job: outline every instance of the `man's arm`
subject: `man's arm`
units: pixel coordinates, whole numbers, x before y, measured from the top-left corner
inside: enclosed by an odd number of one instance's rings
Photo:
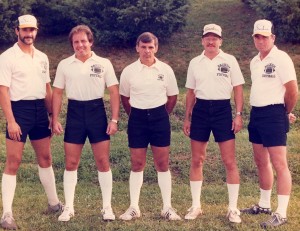
[[[186,93],[186,106],[185,111],[186,109],[184,123],[183,127],[183,131],[186,136],[189,136],[190,134],[191,118],[192,112],[195,102],[196,99],[195,94],[193,89],[188,89]]]
[[[171,112],[172,112],[176,104],[177,100],[177,95],[173,95],[175,96],[168,96],[168,99],[166,103],[166,109],[169,115]]]
[[[235,108],[236,112],[242,112],[243,110],[243,105],[244,101],[243,94],[243,85],[239,85],[234,87],[233,88],[234,94]],[[235,115],[235,117],[232,124],[232,129],[234,132],[235,133],[239,132],[242,128],[243,124],[242,117],[241,115]]]
[[[14,140],[18,140],[19,141],[22,134],[21,129],[17,123],[16,124],[15,118],[12,111],[11,103],[9,93],[9,88],[5,86],[1,85],[0,88],[0,104],[4,114],[7,122],[7,126],[9,137]]]
[[[131,110],[131,106],[129,101],[130,97],[128,97],[121,95],[121,99],[123,107],[127,115],[129,115]]]
[[[295,80],[291,80],[293,81],[290,81],[285,84],[284,85],[286,89],[285,95],[284,98],[285,106],[287,113],[291,113],[294,108],[296,105],[298,98],[298,88],[297,81]]]
[[[58,88],[54,87],[52,97],[52,130],[54,134],[58,135],[62,133],[63,131],[62,125],[59,122],[59,114],[61,110],[62,101],[63,93],[63,89]]]
[[[117,123],[112,121],[114,120],[118,121],[119,117],[120,103],[120,98],[118,85],[115,85],[108,87],[108,89],[110,96],[111,116],[112,114],[111,120],[108,124],[107,133],[108,135],[112,135],[116,133],[118,129],[117,128]]]
[[[47,83],[46,85],[46,89],[45,104],[46,108],[48,112],[48,113],[52,113],[52,89],[50,83]]]

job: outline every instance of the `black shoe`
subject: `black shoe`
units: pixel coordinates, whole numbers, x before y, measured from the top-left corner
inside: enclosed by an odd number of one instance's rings
[[[286,223],[287,223],[287,218],[282,218],[280,214],[278,213],[273,213],[271,217],[268,221],[263,222],[260,224],[261,228],[266,229],[272,227],[270,228],[280,226]]]
[[[257,203],[256,205],[254,205],[249,208],[243,209],[239,211],[246,214],[258,215],[256,214],[267,214],[271,215],[272,213],[271,209],[269,208],[264,208],[260,207]]]

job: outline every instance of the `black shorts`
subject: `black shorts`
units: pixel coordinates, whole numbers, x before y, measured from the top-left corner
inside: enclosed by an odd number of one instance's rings
[[[66,125],[64,139],[65,142],[77,144],[84,144],[88,136],[90,143],[95,143],[110,139],[110,136],[106,134],[107,126],[107,118],[105,109],[104,104],[102,99],[94,99],[96,100],[82,101],[72,100],[68,100],[68,104]]]
[[[253,143],[259,144],[263,144],[264,147],[282,146],[286,146],[287,138],[287,134],[289,131],[289,121],[287,113],[283,104],[274,104],[276,105],[271,105],[263,107],[252,107],[250,115],[250,121],[248,127],[249,137],[249,141]]]
[[[16,121],[20,127],[22,133],[21,138],[21,142],[25,143],[26,141],[27,135],[29,135],[30,140],[37,140],[42,139],[51,135],[51,131],[49,128],[49,121],[46,107],[45,106],[45,99],[39,99],[37,100],[29,100],[11,101],[12,111]],[[7,127],[6,130],[6,139],[10,139],[9,137]]]
[[[128,124],[128,139],[130,148],[147,148],[148,144],[159,147],[165,147],[170,146],[171,135],[171,131],[169,117],[167,110],[166,112],[165,104],[156,108],[150,109],[139,109],[132,107],[131,108]]]
[[[210,134],[212,130],[216,142],[221,142],[233,139],[236,137],[232,129],[232,114],[231,109],[230,100],[207,100],[197,99],[192,112],[191,125],[190,134],[190,138],[197,141],[206,142],[209,140]]]

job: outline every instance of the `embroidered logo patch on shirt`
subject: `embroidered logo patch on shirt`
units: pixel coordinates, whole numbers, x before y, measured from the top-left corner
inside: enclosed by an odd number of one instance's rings
[[[230,70],[230,66],[228,64],[224,63],[220,64],[218,66],[218,71],[222,72],[221,73],[217,73],[217,76],[221,76],[229,78],[228,77],[227,72],[228,74]]]
[[[103,68],[104,67],[98,64],[95,64],[91,66],[91,71],[95,73],[91,74],[90,73],[90,77],[96,77],[101,78],[101,73],[105,72],[104,71]]]
[[[262,75],[262,77],[271,78],[275,78],[275,74],[271,74],[275,72],[275,68],[276,66],[274,64],[270,63],[266,65],[264,69],[264,73],[266,73]]]
[[[46,61],[41,61],[40,64],[42,71],[42,72],[44,75],[47,71],[48,66]]]
[[[162,81],[164,81],[164,75],[163,74],[159,74],[157,80]]]

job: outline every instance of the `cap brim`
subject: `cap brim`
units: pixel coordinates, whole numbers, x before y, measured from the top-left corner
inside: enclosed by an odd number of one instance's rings
[[[29,24],[22,24],[24,25],[20,25],[19,28],[33,28],[37,29],[39,28],[35,25]]]
[[[273,34],[269,32],[256,32],[251,35],[254,36],[258,34],[261,35],[268,37],[269,36]]]
[[[221,35],[216,33],[213,31],[206,31],[205,34],[204,32],[202,36],[204,36],[208,34],[212,34],[216,35],[221,38],[222,36]]]

